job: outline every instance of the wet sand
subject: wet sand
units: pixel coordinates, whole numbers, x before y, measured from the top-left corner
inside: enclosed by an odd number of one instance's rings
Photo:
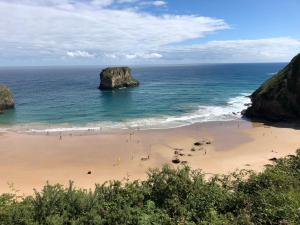
[[[175,167],[184,163],[195,169],[201,169],[208,174],[226,174],[239,169],[252,169],[256,171],[261,171],[265,164],[273,163],[268,159],[295,153],[296,149],[300,147],[300,129],[272,127],[259,123],[253,123],[245,121],[235,121],[233,122],[219,122],[196,124],[184,127],[171,129],[138,131],[134,130],[128,130],[110,133],[95,133],[91,132],[72,134],[68,133],[47,135],[43,134],[29,134],[10,132],[0,133],[0,193],[11,192],[11,186],[18,190],[20,194],[32,194],[35,187],[38,191],[48,180],[51,184],[58,183],[67,185],[70,179],[75,181],[75,186],[83,188],[93,188],[95,183],[102,183],[111,179],[126,180],[145,179],[147,170],[167,164]],[[172,160],[179,161],[179,164],[174,164]]]

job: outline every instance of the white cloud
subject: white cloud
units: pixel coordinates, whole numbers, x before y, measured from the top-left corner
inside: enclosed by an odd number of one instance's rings
[[[164,6],[167,4],[165,1],[159,0],[154,1],[146,0],[82,0],[84,1],[76,0],[0,0],[0,2],[15,4],[23,5],[42,6],[48,6],[55,7],[60,9],[73,10],[74,8],[78,8],[95,9],[95,7],[99,8],[103,8],[108,7],[115,4],[121,6],[123,5],[121,4],[127,4],[127,6],[131,4],[136,6],[141,5],[155,6],[157,7]]]
[[[96,63],[109,60],[113,63],[142,62],[155,61],[163,63],[208,62],[240,62],[263,61],[286,61],[300,51],[300,44],[299,40],[287,37],[271,38],[252,40],[241,40],[211,41],[203,44],[191,45],[182,45],[188,40],[204,37],[211,33],[230,28],[224,20],[194,15],[155,15],[137,10],[106,8],[112,4],[141,4],[147,2],[165,2],[163,1],[128,0],[93,0],[85,1],[63,0],[0,0],[0,63],[6,60],[8,62],[15,60],[24,61],[55,60],[67,56],[66,60],[78,58],[85,58]],[[159,5],[164,3],[155,3]]]
[[[22,5],[42,6],[46,6],[57,7],[69,6],[69,7],[73,5],[73,4],[76,5],[72,0],[9,0],[11,1],[5,0],[0,0],[0,2],[7,3]],[[71,8],[73,8],[72,6]]]
[[[137,55],[135,54],[127,54],[125,55],[126,59],[136,59],[137,57]]]
[[[194,62],[259,62],[257,61],[265,62],[288,61],[295,55],[300,52],[300,40],[295,39],[288,37],[279,37],[277,38],[272,38],[248,40],[238,40],[216,41],[211,41],[201,45],[196,45],[169,47],[162,50],[164,57],[170,60],[179,61],[183,59],[187,59]]]
[[[133,54],[126,54],[124,55],[126,59],[159,59],[163,57],[163,55],[158,53],[137,53]],[[121,57],[123,57],[123,55],[118,56]]]
[[[147,59],[154,58],[161,58],[164,56],[162,54],[156,53],[151,53],[149,54],[145,54],[144,53],[143,58],[149,58]]]
[[[222,19],[218,19],[193,15],[164,15],[158,16],[143,12],[128,10],[97,8],[91,6],[91,4],[75,3],[70,0],[47,0],[35,1],[29,0],[25,1],[15,0],[8,2],[0,0],[0,47],[4,48],[8,56],[23,57],[29,57],[30,54],[34,57],[40,58],[40,51],[48,51],[47,58],[52,54],[54,59],[58,56],[63,56],[68,52],[74,52],[79,49],[86,52],[94,52],[98,54],[108,54],[117,52],[124,54],[129,54],[133,52],[140,52],[145,53],[152,52],[165,46],[205,36],[212,32],[226,29],[229,27]],[[112,1],[98,0],[98,4],[108,4]],[[16,50],[16,46],[21,46],[22,48]]]
[[[153,5],[159,7],[167,5],[168,4],[164,1],[153,1]]]
[[[113,4],[115,0],[92,0],[91,4],[92,3],[94,5],[104,7],[102,6],[107,6]]]
[[[210,41],[204,44],[190,45],[186,45],[166,46],[161,48],[155,52],[143,52],[124,54],[115,53],[110,55],[106,55],[106,57],[115,60],[111,62],[120,62],[129,63],[133,61],[140,61],[146,63],[155,60],[156,63],[219,63],[242,62],[280,62],[289,61],[294,56],[300,52],[300,40],[295,39],[288,37],[278,37],[276,38],[257,39],[249,40],[236,40]],[[151,58],[151,61],[147,60]]]
[[[121,3],[135,3],[141,0],[119,0],[116,2]]]
[[[167,2],[165,1],[158,0],[152,1],[146,0],[148,1],[140,1],[138,5],[141,6],[151,6],[158,7],[162,7],[167,5]]]
[[[94,58],[95,56],[95,55],[85,51],[81,51],[77,50],[78,51],[69,51],[65,54],[68,54],[66,55],[72,58]]]
[[[115,59],[118,57],[116,54],[104,54],[104,56],[108,58]]]

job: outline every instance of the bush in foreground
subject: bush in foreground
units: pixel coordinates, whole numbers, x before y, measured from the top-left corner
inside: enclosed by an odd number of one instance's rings
[[[243,225],[252,224],[300,224],[300,149],[296,155],[277,160],[275,164],[267,166],[263,172],[259,173],[248,171],[242,171],[226,176],[215,176],[208,180],[204,178],[204,174],[200,171],[196,171],[186,167],[174,170],[167,166],[160,169],[150,170],[147,181],[140,182],[136,181],[123,184],[118,181],[109,182],[102,185],[96,185],[95,190],[91,191],[74,188],[72,182],[67,189],[60,185],[46,185],[41,192],[36,192],[34,196],[20,198],[12,194],[4,194],[0,196],[0,225],[14,225],[25,224],[35,225],[40,224],[57,225],[132,224],[211,224],[239,224]]]

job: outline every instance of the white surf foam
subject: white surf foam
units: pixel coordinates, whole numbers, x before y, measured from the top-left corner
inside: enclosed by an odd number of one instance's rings
[[[9,129],[7,128],[0,128],[0,134],[1,132],[5,132]]]
[[[160,118],[158,119],[152,118],[130,122],[128,125],[131,127],[138,127],[143,129],[177,127],[201,122],[220,121],[228,121],[237,119],[241,117],[241,111],[246,108],[245,104],[252,103],[245,93],[244,95],[229,99],[229,100],[226,106],[199,106],[197,110],[191,113],[185,114],[181,116],[177,116],[164,118]]]
[[[267,74],[270,76],[272,76],[278,73],[279,72],[272,72]]]

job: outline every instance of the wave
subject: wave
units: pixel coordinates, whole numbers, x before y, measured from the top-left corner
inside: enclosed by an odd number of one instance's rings
[[[67,124],[62,124],[58,127],[53,125],[33,124],[11,128],[10,130],[20,131],[32,133],[39,133],[80,132],[94,132],[109,131],[127,129],[137,129],[141,130],[152,129],[159,129],[180,127],[196,123],[218,121],[228,121],[235,120],[241,118],[241,111],[247,107],[245,105],[251,102],[249,97],[247,97],[249,94],[244,93],[240,95],[241,96],[230,98],[226,105],[220,106],[210,106],[200,105],[196,111],[178,116],[168,116],[148,118],[137,119],[120,122],[103,122],[87,124],[84,126],[75,126]],[[7,128],[2,130],[8,130]]]
[[[277,74],[279,72],[270,72],[272,73],[268,73],[267,75],[272,76]]]

